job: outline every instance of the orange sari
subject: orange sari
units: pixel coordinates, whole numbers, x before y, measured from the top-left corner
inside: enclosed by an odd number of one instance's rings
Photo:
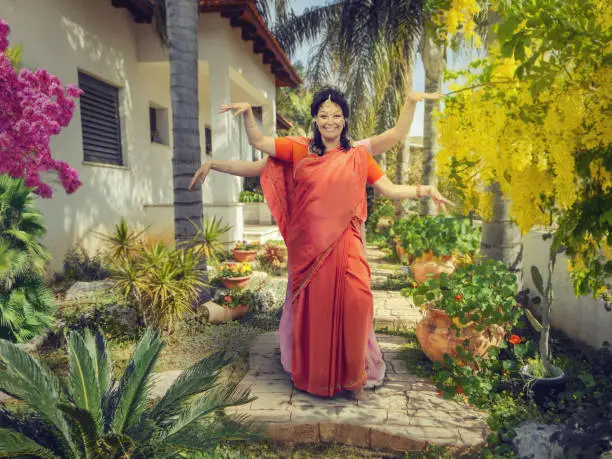
[[[260,180],[269,206],[288,247],[290,274],[292,329],[291,374],[295,387],[317,395],[330,396],[345,389],[353,390],[363,386],[366,380],[366,350],[372,325],[373,301],[369,285],[370,271],[365,259],[360,229],[366,215],[365,187],[371,158],[364,147],[351,148],[348,152],[337,149],[329,151],[321,157],[314,155],[298,155],[294,164],[287,161],[290,155],[280,155],[279,146],[303,150],[306,139],[277,139],[285,143],[277,143],[277,158],[269,160]],[[294,143],[288,146],[288,140]]]

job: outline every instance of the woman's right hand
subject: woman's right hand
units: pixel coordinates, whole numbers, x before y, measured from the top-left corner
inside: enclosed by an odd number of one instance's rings
[[[245,112],[251,108],[251,104],[247,102],[237,102],[235,103],[225,104],[220,106],[219,112],[220,114],[233,110],[235,110],[233,115],[237,116]]]
[[[201,184],[203,184],[206,177],[210,171],[212,166],[212,161],[207,161],[201,165],[201,166],[196,172],[193,177],[188,189],[192,191],[197,180],[199,179]]]

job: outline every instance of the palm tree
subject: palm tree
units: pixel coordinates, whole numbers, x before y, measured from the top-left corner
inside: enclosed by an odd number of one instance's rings
[[[34,196],[31,189],[26,187],[23,179],[15,179],[5,175],[0,175],[0,338],[22,342],[31,339],[53,323],[53,312],[56,306],[53,294],[45,285],[44,274],[49,255],[40,242],[46,231],[43,217],[34,205]]]
[[[159,401],[151,405],[149,398],[155,364],[165,344],[157,333],[148,328],[134,350],[127,368],[116,385],[112,378],[111,365],[103,333],[86,330],[83,335],[72,331],[67,337],[70,371],[65,380],[59,378],[41,363],[17,346],[5,340],[0,340],[0,390],[26,403],[32,410],[19,415],[0,409],[0,457],[29,456],[45,458],[124,458],[177,457],[180,452],[206,450],[227,439],[252,439],[258,436],[248,431],[243,417],[220,416],[218,412],[224,408],[251,402],[248,390],[239,390],[236,383],[218,384],[217,379],[221,370],[229,361],[220,352],[205,358],[182,373]]]

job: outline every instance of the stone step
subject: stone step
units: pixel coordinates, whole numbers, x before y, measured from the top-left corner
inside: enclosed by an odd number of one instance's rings
[[[436,388],[426,380],[409,373],[397,356],[404,342],[403,338],[383,335],[377,337],[387,365],[385,381],[382,386],[370,391],[368,401],[359,402],[340,395],[330,398],[317,397],[295,389],[280,363],[277,332],[271,332],[258,336],[251,345],[249,372],[242,382],[257,399],[247,405],[233,408],[229,412],[247,415],[250,419],[262,425],[273,440],[287,444],[329,442],[336,442],[363,447],[397,451],[422,451],[428,444],[441,445],[452,445],[460,449],[485,444],[487,434],[485,414],[466,405],[444,399],[437,395]]]

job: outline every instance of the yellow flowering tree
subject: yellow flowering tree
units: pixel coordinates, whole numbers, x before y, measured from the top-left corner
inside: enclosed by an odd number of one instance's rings
[[[535,279],[551,304],[552,296],[550,278],[558,249],[563,248],[570,257],[570,270],[576,293],[609,299],[609,281],[612,270],[610,258],[612,215],[612,121],[612,5],[604,0],[519,0],[500,12],[503,18],[497,30],[497,42],[490,50],[489,57],[472,63],[468,69],[455,75],[467,77],[466,90],[447,100],[444,112],[438,120],[440,150],[438,154],[439,174],[447,177],[463,190],[463,206],[476,210],[486,218],[492,215],[492,198],[486,187],[496,181],[512,203],[511,214],[524,234],[538,224],[555,229],[547,288]]]

